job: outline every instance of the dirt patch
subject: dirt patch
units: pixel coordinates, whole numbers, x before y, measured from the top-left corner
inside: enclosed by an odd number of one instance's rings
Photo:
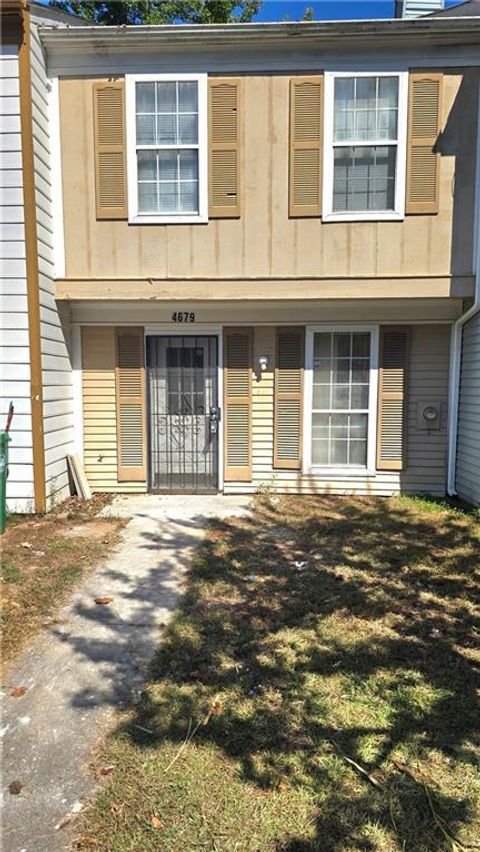
[[[118,540],[120,532],[126,521],[113,518],[97,520],[96,515],[111,499],[105,495],[98,495],[87,503],[74,498],[63,504],[57,511],[45,516],[9,516],[7,530],[2,538],[1,597],[3,640],[3,660],[8,663],[14,659],[36,632],[51,622],[56,611],[64,602],[68,594],[81,577],[107,556]]]
[[[111,521],[107,520],[93,520],[83,524],[73,526],[64,534],[70,538],[78,538],[87,537],[97,539],[102,539],[110,533],[111,529]]]

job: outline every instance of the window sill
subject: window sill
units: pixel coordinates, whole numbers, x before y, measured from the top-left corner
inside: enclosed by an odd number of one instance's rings
[[[324,478],[348,479],[355,478],[374,478],[377,474],[376,470],[368,469],[366,467],[344,466],[331,467],[309,466],[303,470],[303,474]]]
[[[136,215],[131,217],[127,220],[129,224],[158,224],[162,225],[169,224],[204,224],[208,223],[208,216],[203,216],[196,214],[189,215],[169,216]]]
[[[322,220],[324,223],[339,222],[359,222],[366,221],[370,222],[383,221],[403,221],[405,217],[403,213],[393,212],[395,211],[377,212],[374,211],[366,213],[359,212],[345,213],[330,213],[323,215]]]

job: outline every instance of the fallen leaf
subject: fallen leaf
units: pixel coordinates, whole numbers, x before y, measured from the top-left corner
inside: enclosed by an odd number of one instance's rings
[[[24,786],[21,782],[17,781],[12,781],[9,785],[8,790],[9,788],[9,792],[13,795],[19,795]]]
[[[118,815],[122,813],[123,809],[123,805],[114,803],[110,806],[110,812],[114,815]]]
[[[22,686],[18,686],[13,688],[10,693],[10,696],[15,698],[19,698],[23,696],[26,692],[27,688]]]
[[[101,596],[94,599],[95,600],[95,604],[100,605],[105,605],[109,604],[113,601],[112,597],[105,596]]]
[[[212,710],[213,710],[214,715],[218,715],[217,716],[221,714],[223,710],[223,705],[218,699],[214,701]]]
[[[281,792],[287,789],[287,783],[283,780],[279,780],[278,784],[277,785],[277,789],[280,793]]]
[[[112,765],[108,765],[110,766],[105,766],[100,768],[99,773],[100,775],[105,776],[110,776],[113,772],[115,767]]]
[[[152,814],[151,820],[151,824],[153,828],[157,830],[161,828],[162,828],[163,824],[159,818],[154,814]]]

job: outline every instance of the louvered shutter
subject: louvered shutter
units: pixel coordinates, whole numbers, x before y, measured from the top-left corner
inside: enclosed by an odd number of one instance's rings
[[[209,217],[214,218],[238,218],[240,214],[240,103],[240,80],[231,78],[214,78],[209,80],[209,119],[208,123],[209,137]]]
[[[290,145],[289,168],[289,213],[291,217],[321,216],[322,164],[323,76],[293,78],[290,83]]]
[[[411,72],[409,83],[408,155],[407,172],[406,212],[410,214],[421,213],[437,213],[439,205],[440,154],[434,152],[440,129],[443,77],[441,73]]]
[[[224,404],[225,464],[224,477],[226,481],[250,481],[252,476],[252,458],[251,441],[252,423],[252,330],[248,328],[227,328],[224,332]]]
[[[409,346],[410,337],[408,328],[398,327],[382,327],[380,331],[380,349],[379,372],[378,403],[377,469],[400,470],[406,467],[406,416]]]
[[[144,354],[144,328],[116,328],[116,402],[117,424],[117,460],[118,470],[117,477],[119,482],[134,481],[146,481],[146,447],[145,404],[146,400]]]
[[[274,438],[274,467],[282,469],[301,469],[302,422],[302,398],[304,359],[304,331],[300,328],[278,328],[276,338],[275,393]]]
[[[96,219],[127,219],[127,197],[125,151],[125,100],[124,81],[93,83],[95,155]]]

